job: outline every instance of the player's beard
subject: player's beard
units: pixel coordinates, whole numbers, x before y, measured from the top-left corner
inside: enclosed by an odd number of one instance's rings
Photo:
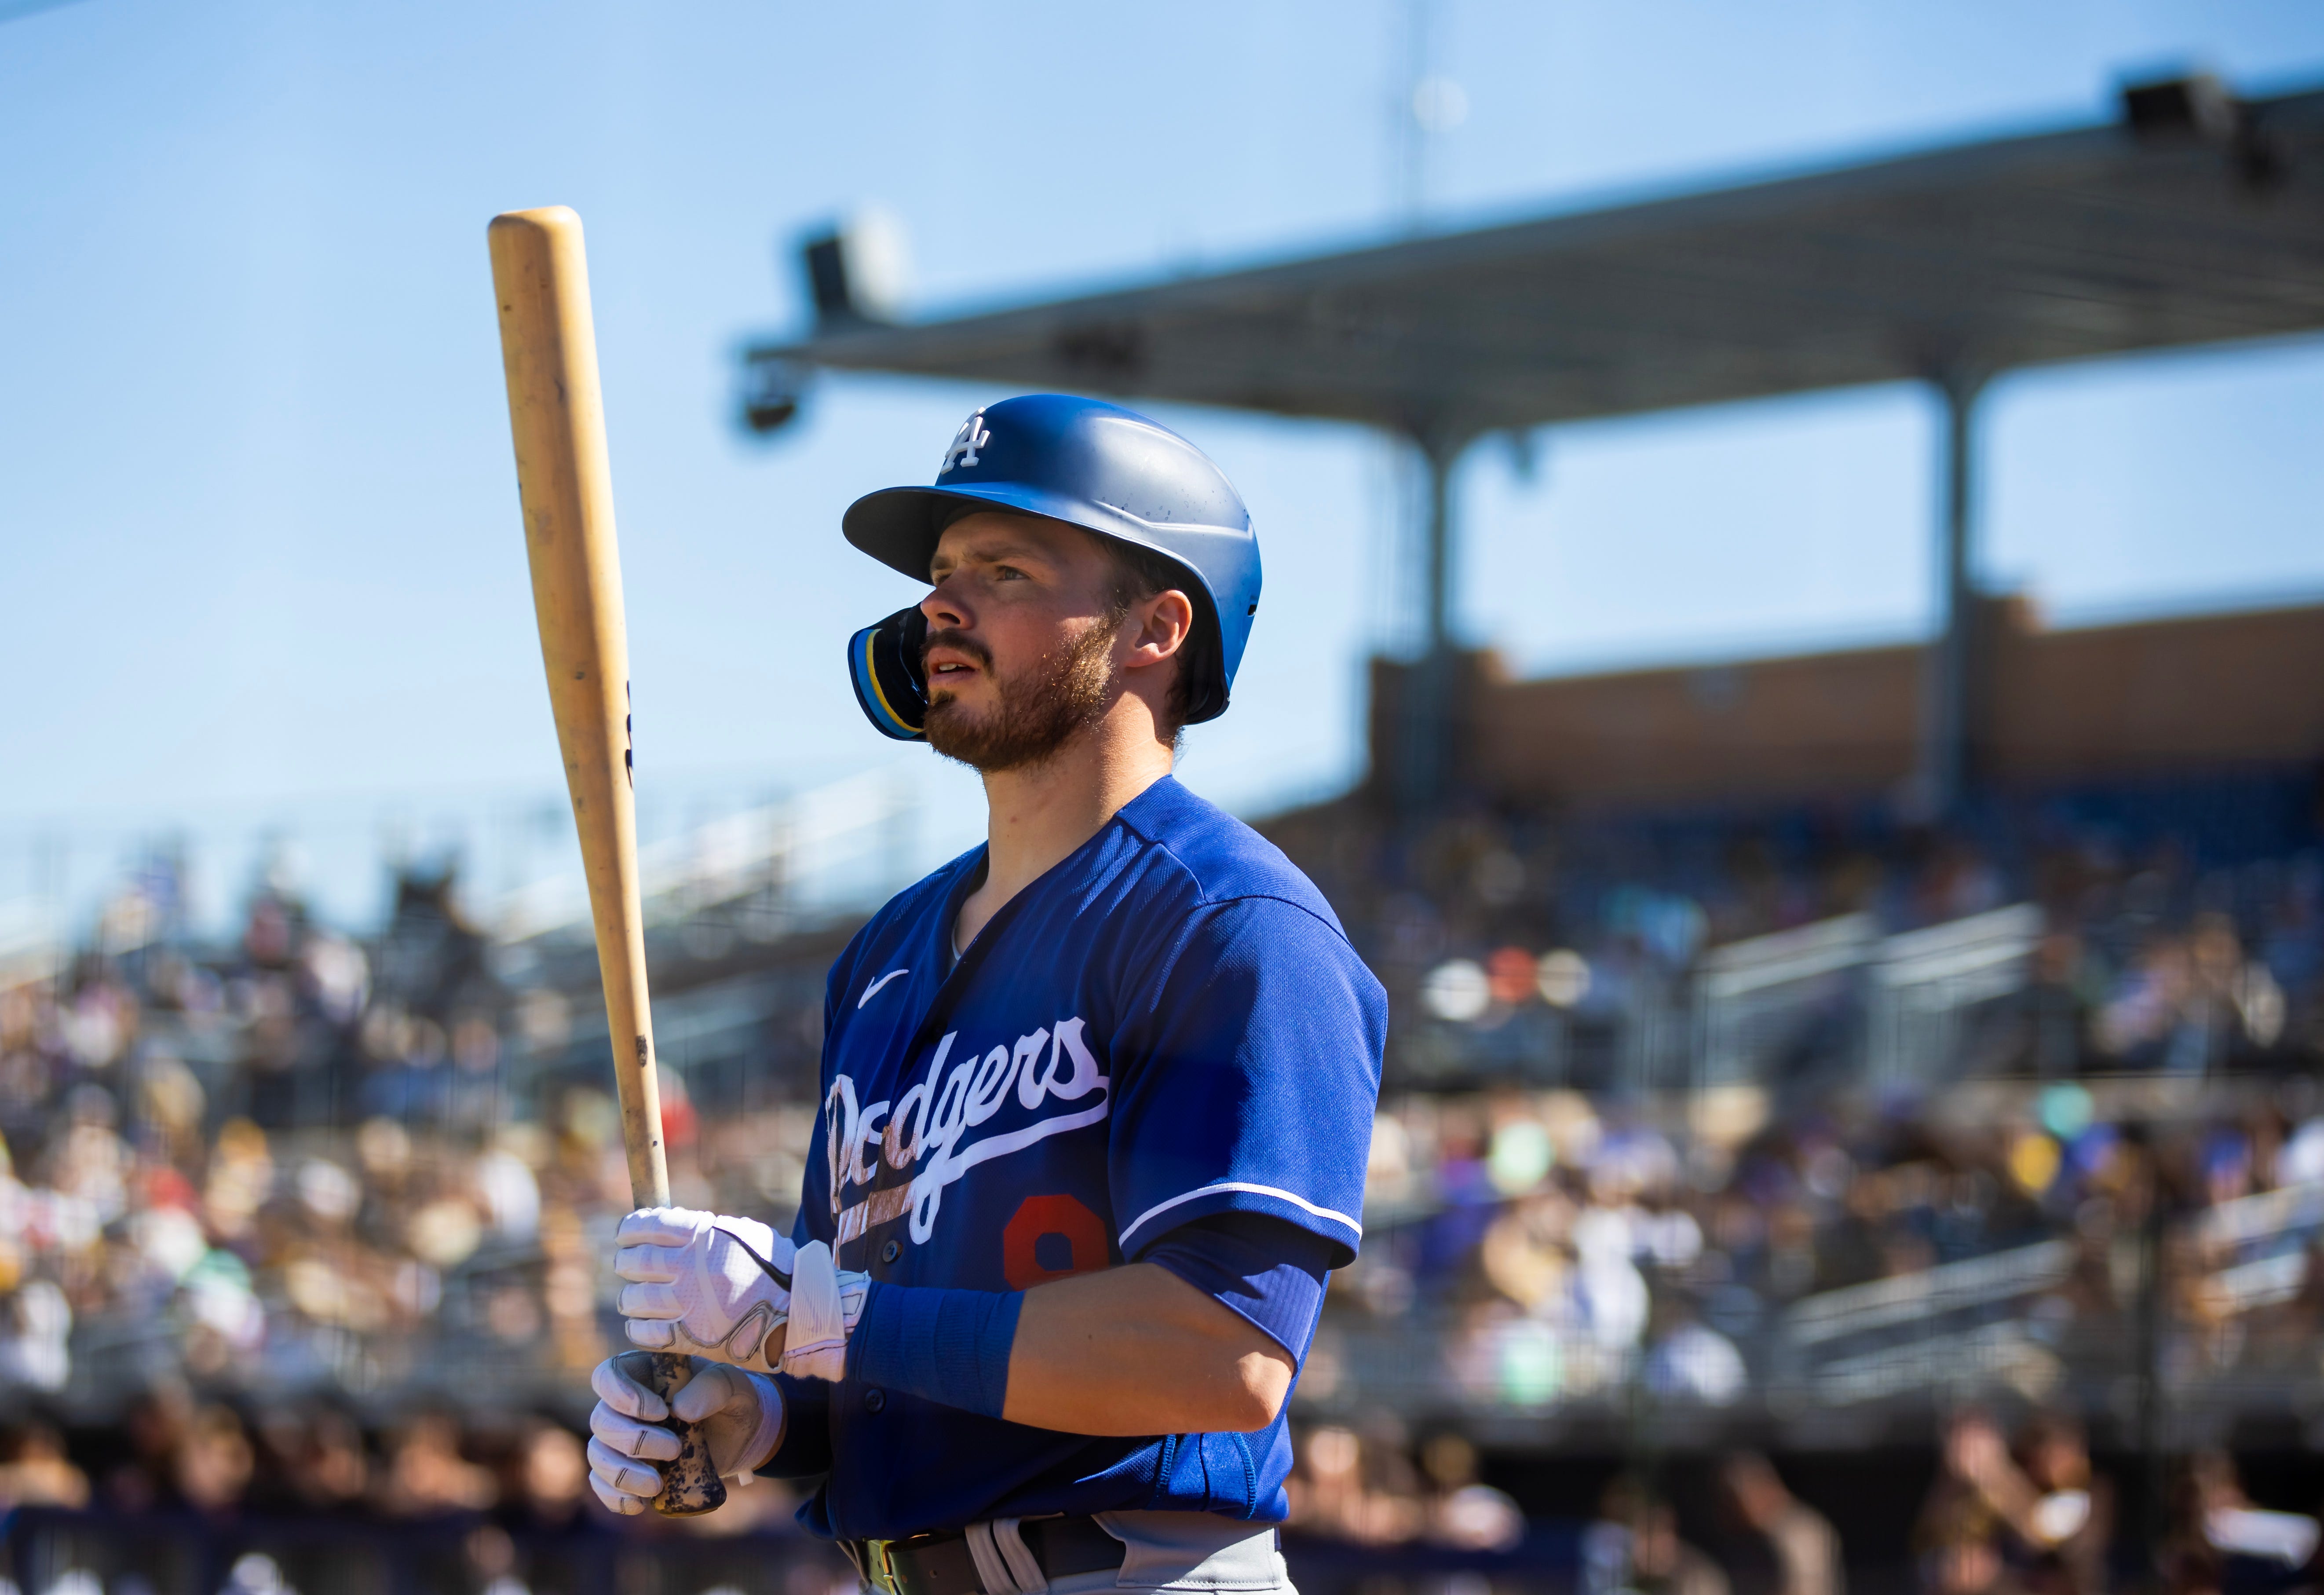
[[[923,724],[927,739],[936,752],[987,774],[1025,768],[1049,759],[1071,738],[1101,717],[1111,697],[1116,678],[1111,651],[1122,615],[1106,614],[1065,647],[1005,680],[995,676],[997,706],[980,716],[966,710],[954,694],[934,686]],[[988,675],[992,675],[991,653],[980,642],[948,628],[928,633],[927,647],[945,646],[970,655]]]

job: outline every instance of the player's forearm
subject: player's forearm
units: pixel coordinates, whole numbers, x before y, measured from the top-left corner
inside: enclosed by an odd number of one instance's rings
[[[1093,1436],[1250,1431],[1266,1427],[1280,1411],[1295,1371],[1291,1358],[1272,1339],[1233,1311],[1159,1267],[1136,1264],[1056,1281],[1026,1293],[1011,1348],[1004,1415],[1010,1422]]]
[[[1296,1371],[1292,1360],[1273,1339],[1231,1310],[1157,1266],[1137,1264],[1060,1280],[1023,1293],[1006,1346],[1004,1395],[1000,1344],[985,1351],[955,1344],[948,1360],[927,1342],[899,1347],[886,1338],[904,1304],[875,1297],[857,1334],[886,1344],[884,1370],[853,1369],[853,1376],[887,1382],[945,1404],[991,1413],[988,1401],[1000,1397],[999,1416],[1031,1426],[1095,1435],[1246,1432],[1266,1427],[1279,1413]],[[1008,1303],[1010,1297],[947,1290],[954,1303]],[[770,1362],[780,1360],[787,1326],[779,1326],[766,1343]],[[982,1363],[990,1372],[983,1379],[959,1378],[959,1369]],[[937,1364],[949,1361],[952,1383],[939,1378]]]

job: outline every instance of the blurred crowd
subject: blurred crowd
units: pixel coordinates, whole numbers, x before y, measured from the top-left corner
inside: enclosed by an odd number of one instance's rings
[[[2010,1430],[1988,1409],[1965,1405],[1944,1419],[1904,1548],[1922,1595],[2102,1595],[2115,1588],[2157,1590],[2167,1595],[2276,1595],[2324,1584],[2324,1530],[2310,1512],[2264,1508],[2247,1495],[2233,1456],[2206,1449],[2172,1461],[2153,1512],[2126,1519],[2115,1478],[2095,1462],[2080,1424],[2067,1415],[2034,1408]],[[1619,1471],[1559,1517],[1583,1520],[1574,1554],[1580,1595],[1846,1595],[1851,1564],[1882,1588],[1895,1588],[1895,1553],[1852,1526],[1848,1534],[1794,1489],[1775,1461],[1754,1451],[1731,1451],[1699,1464]],[[1399,1432],[1318,1425],[1303,1435],[1292,1489],[1294,1529],[1389,1552],[1402,1545],[1506,1554],[1541,1539],[1546,1525],[1528,1525],[1509,1495],[1477,1480],[1477,1455],[1464,1438],[1443,1431],[1415,1450]]]
[[[383,934],[362,945],[311,921],[290,891],[263,884],[234,945],[195,956],[144,889],[106,914],[93,945],[60,967],[0,984],[0,1376],[5,1386],[101,1405],[169,1377],[311,1391],[419,1391],[448,1361],[492,1369],[511,1399],[558,1400],[612,1344],[608,1236],[629,1200],[616,1113],[575,998],[546,980],[520,984],[440,879],[405,879]],[[2144,1276],[2123,1258],[2153,1218],[2172,1239],[2161,1274],[2177,1373],[2221,1367],[2312,1332],[2324,1282],[2308,1257],[2324,1212],[2276,1217],[2227,1242],[2201,1240],[2203,1215],[2246,1198],[2324,1182],[2324,1103],[2298,1072],[2233,1075],[2159,1111],[2123,1081],[2051,1072],[2007,1090],[1968,1085],[1921,1100],[1833,1091],[1804,1103],[1751,1083],[1664,1094],[1531,1086],[1392,1091],[1373,1135],[1364,1255],[1336,1278],[1304,1400],[1437,1398],[1528,1410],[1639,1387],[1660,1398],[1726,1406],[1775,1373],[1784,1315],[1803,1299],[2056,1240],[2073,1249],[2071,1264],[2026,1286],[2011,1377],[2053,1385],[2063,1338],[2120,1312]],[[813,1111],[801,1098],[698,1112],[679,1067],[666,1070],[666,1138],[679,1201],[787,1222],[800,1183]],[[2189,930],[2186,983],[2176,1012],[2270,969],[2291,992],[2312,979],[2315,871],[2301,862],[2237,875],[2259,895],[2199,912]],[[1606,983],[1601,966],[1522,950],[1509,963],[1507,1011],[1582,1006]],[[1643,956],[1692,956],[1711,913],[1637,887],[1616,917]],[[1443,1355],[1366,1362],[1365,1332],[1422,1333]],[[2076,1021],[2127,1035],[2154,1003],[2134,991]],[[1961,854],[1946,855],[1958,909],[1998,900]],[[2137,876],[2083,886],[2092,903],[2142,901]],[[2273,932],[2248,942],[2238,930],[2258,903]],[[2181,944],[2158,928],[2143,943],[2155,959]]]
[[[134,1397],[120,1423],[65,1431],[45,1418],[22,1420],[0,1434],[0,1508],[32,1506],[230,1520],[250,1514],[354,1522],[488,1524],[524,1536],[666,1531],[667,1526],[618,1517],[604,1509],[587,1486],[585,1436],[558,1414],[475,1403],[463,1408],[427,1403],[377,1423],[345,1399],[271,1393],[249,1398],[199,1394],[180,1380],[163,1380]],[[786,1524],[798,1498],[782,1484],[761,1480],[730,1493],[729,1507],[676,1526],[686,1532],[726,1535]]]
[[[1828,1518],[1795,1495],[1766,1456],[1742,1450],[1717,1461],[1692,1541],[1680,1537],[1680,1514],[1672,1499],[1637,1471],[1620,1471],[1599,1490],[1563,1504],[1559,1518],[1585,1522],[1576,1547],[1581,1595],[1616,1595],[1624,1590],[1664,1595],[1845,1595],[1847,1559],[1841,1539]],[[1443,1430],[1415,1448],[1400,1432],[1375,1422],[1363,1434],[1336,1425],[1315,1425],[1300,1435],[1297,1465],[1290,1485],[1293,1531],[1380,1549],[1423,1544],[1446,1551],[1510,1554],[1541,1535],[1508,1494],[1479,1480],[1479,1455],[1465,1437]]]
[[[1283,817],[1268,830],[1323,887],[1392,995],[1391,1076],[1416,1084],[1494,1077],[1601,1090],[1633,1081],[1642,1028],[1684,1029],[1689,987],[1705,951],[1855,914],[1887,934],[1926,928],[2023,902],[2039,908],[2043,928],[2016,991],[1964,1041],[1958,1068],[2056,1077],[2118,1071],[2311,1066],[2324,1051],[2324,870],[2312,791],[2259,778],[2216,791],[2123,792],[1989,815],[1985,825],[1945,832],[1901,825],[1887,807],[1659,821],[1479,810],[1415,830],[1387,822],[1351,799]],[[1836,1014],[1779,1066],[1822,1083],[1861,1060],[1862,1030]]]
[[[1508,1554],[1533,1531],[1480,1459],[1473,1420],[1569,1412],[1749,1412],[1824,1376],[1800,1323],[1902,1372],[1816,1399],[1952,1401],[1975,1382],[2058,1415],[2009,1441],[1957,1424],[1914,1545],[1931,1595],[2068,1595],[2098,1588],[2074,1536],[2105,1541],[2108,1499],[2071,1426],[2127,1369],[2126,1314],[2152,1296],[2161,1325],[2154,1370],[2181,1395],[2230,1374],[2314,1385],[2324,1312],[2324,1102],[2315,1081],[2324,872],[2314,850],[2282,849],[2221,868],[2065,829],[2013,854],[1969,841],[1805,829],[1711,844],[1715,829],[1619,834],[1471,816],[1408,843],[1341,825],[1305,855],[1397,999],[1397,1041],[1371,1148],[1363,1255],[1335,1277],[1300,1391],[1296,1524],[1353,1543]],[[381,932],[360,941],[313,920],[286,882],[262,880],[225,945],[185,932],[165,873],[134,880],[69,957],[0,964],[0,1501],[214,1515],[327,1514],[363,1522],[448,1521],[518,1538],[609,1529],[579,1481],[584,1376],[619,1337],[606,1257],[629,1193],[586,949],[501,946],[461,916],[449,876],[406,876]],[[2021,902],[2041,916],[2021,976],[1963,1037],[1968,1078],[1939,1092],[1877,1091],[1824,1075],[1661,1082],[1636,1060],[1694,1046],[1686,1007],[1708,951],[1854,913],[1894,934]],[[807,1154],[821,945],[804,945],[722,1069],[667,1059],[665,1133],[678,1201],[788,1222]],[[1597,1517],[1581,1549],[1592,1595],[1620,1590],[1840,1595],[1838,1541],[1764,1459],[1738,1454],[1721,1468],[1718,1513],[1687,1525],[1638,1477],[1558,1509]],[[2232,1467],[2214,1458],[2173,1498],[2180,1587],[2246,1563],[2218,1544],[2299,1547],[2296,1531],[2236,1498]],[[1936,1278],[1975,1312],[1975,1337],[1937,1312],[1881,1314],[1882,1291]],[[742,1492],[713,1527],[782,1522],[791,1501],[775,1487]],[[1845,1048],[1844,1025],[1801,1043]]]
[[[1304,1389],[1314,1400],[1361,1391],[1529,1410],[1640,1388],[1664,1401],[1729,1406],[1771,1379],[1806,1375],[1784,1332],[1804,1302],[1818,1297],[1825,1333],[1878,1282],[1953,1278],[1994,1348],[1993,1373],[2034,1397],[2060,1395],[2069,1369],[2097,1383],[2128,1370],[2125,1314],[2148,1287],[2144,1247],[2156,1246],[2163,1376],[2182,1385],[2234,1368],[2305,1367],[2324,1318],[2324,1102],[2306,1075],[2189,1097],[2157,1118],[2153,1094],[2070,1082],[1961,1093],[1908,1113],[1860,1104],[1771,1119],[1766,1093],[1746,1088],[1701,1093],[1663,1119],[1566,1091],[1407,1095],[1387,1102],[1374,1129],[1363,1255],[1335,1280]],[[1360,1360],[1363,1345],[1426,1325],[1442,1360]],[[1883,1346],[1951,1331],[1932,1303],[1917,1319],[1885,1329]],[[1987,1279],[1961,1267],[1998,1254],[2035,1260]]]
[[[612,1229],[631,1203],[617,1111],[597,1065],[562,1070],[563,1036],[528,1069],[514,1067],[555,991],[511,991],[490,976],[483,937],[458,920],[443,883],[408,885],[388,933],[367,948],[309,922],[291,899],[263,892],[232,950],[198,960],[159,939],[85,952],[62,968],[0,986],[0,1385],[102,1410],[170,1378],[285,1391],[425,1392],[442,1369],[493,1373],[501,1400],[567,1399],[617,1332],[607,1259]],[[802,1106],[698,1116],[676,1070],[664,1074],[665,1132],[678,1200],[786,1221],[796,1199],[812,1113]]]

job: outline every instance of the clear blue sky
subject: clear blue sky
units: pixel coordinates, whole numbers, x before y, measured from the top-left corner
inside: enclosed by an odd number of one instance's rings
[[[909,593],[837,539],[837,512],[861,490],[925,477],[962,412],[993,393],[862,379],[825,383],[808,419],[771,448],[742,442],[729,421],[733,341],[802,317],[790,246],[804,227],[873,200],[909,229],[921,314],[1373,237],[1392,225],[1389,104],[1404,69],[1404,0],[1168,5],[289,5],[263,0],[87,0],[0,23],[0,494],[11,755],[0,807],[0,901],[27,890],[35,838],[70,837],[74,890],[92,885],[131,836],[183,823],[199,842],[214,910],[238,890],[251,837],[273,820],[302,834],[319,890],[346,917],[368,909],[382,819],[482,852],[511,814],[558,792],[519,536],[482,228],[498,209],[567,202],[588,225],[632,619],[641,776],[656,825],[893,758],[858,719],[835,664],[844,634]],[[2324,9],[2282,3],[1440,5],[1434,69],[1464,87],[1471,116],[1431,144],[1435,226],[2108,116],[2121,75],[2200,60],[2251,92],[2324,81]],[[1489,448],[1463,473],[1465,629],[1533,669],[1913,633],[1932,613],[1930,410],[1918,393],[1878,391],[1558,431],[1529,483]],[[1987,573],[2067,616],[2324,591],[2324,345],[2024,376],[1992,395]],[[1240,484],[1263,529],[1270,598],[1229,719],[1195,735],[1187,779],[1246,809],[1323,788],[1357,768],[1360,660],[1391,629],[1392,474],[1379,446],[1348,429],[1169,411]],[[974,788],[914,751],[932,806],[927,846],[975,832]]]

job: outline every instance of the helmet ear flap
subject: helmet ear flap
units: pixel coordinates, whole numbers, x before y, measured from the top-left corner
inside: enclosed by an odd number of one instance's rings
[[[875,728],[892,740],[923,741],[927,696],[923,658],[927,623],[922,611],[914,604],[856,632],[847,645],[851,681],[860,707]]]

